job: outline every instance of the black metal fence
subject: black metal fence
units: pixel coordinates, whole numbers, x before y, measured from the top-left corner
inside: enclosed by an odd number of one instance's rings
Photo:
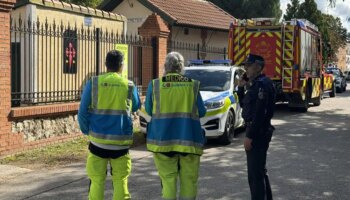
[[[11,80],[12,88],[11,90],[13,107],[71,101],[76,101],[80,100],[82,90],[86,82],[91,76],[100,74],[106,71],[104,64],[105,55],[112,49],[123,48],[128,52],[128,78],[133,81],[139,87],[142,83],[142,54],[145,50],[149,50],[155,56],[153,52],[154,45],[151,40],[146,40],[136,36],[130,36],[108,30],[104,30],[94,27],[86,27],[82,25],[65,25],[62,23],[49,23],[45,21],[17,18],[19,19],[11,19]]]
[[[203,46],[199,44],[188,43],[176,41],[171,41],[169,42],[168,43],[168,52],[175,51],[179,52],[183,55],[185,60],[185,64],[187,65],[189,60],[198,59],[226,59],[227,57],[227,52],[226,48],[213,47],[209,46]]]
[[[142,59],[144,53],[148,56],[152,56],[153,64],[157,57],[156,52],[157,52],[155,40],[147,40],[137,36],[124,35],[121,33],[112,29],[103,29],[96,27],[87,27],[82,24],[65,24],[55,21],[48,23],[47,20],[41,21],[39,19],[33,20],[29,18],[23,19],[20,17],[11,19],[11,86],[12,107],[34,105],[49,104],[58,102],[79,101],[83,87],[90,78],[92,76],[106,72],[104,62],[107,52],[113,49],[124,49],[128,54],[127,66],[128,70],[128,79],[133,81],[139,88],[140,93],[144,94],[147,86],[141,84],[146,82],[142,76],[143,72]],[[173,41],[168,42],[168,52],[173,51],[177,51],[183,54],[186,62],[191,59],[223,59],[227,58],[227,53],[226,48],[208,47],[204,47],[199,44],[192,44]],[[157,70],[152,68],[153,72],[147,72],[156,76]]]

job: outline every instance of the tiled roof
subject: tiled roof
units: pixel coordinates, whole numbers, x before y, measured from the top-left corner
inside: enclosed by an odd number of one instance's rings
[[[150,10],[158,14],[168,23],[172,25],[186,26],[193,27],[213,29],[224,30],[228,30],[231,22],[233,21],[234,17],[229,14],[212,3],[208,1],[204,0],[137,0],[142,4]],[[102,4],[98,7],[107,11],[111,11],[115,9],[123,0],[104,0]]]
[[[150,4],[159,9],[159,11],[164,13],[157,13],[161,15],[164,14],[173,19],[175,24],[210,28],[224,30],[228,30],[231,22],[233,21],[234,17],[224,11],[212,3],[204,0],[138,0],[142,3],[146,4],[146,8]]]

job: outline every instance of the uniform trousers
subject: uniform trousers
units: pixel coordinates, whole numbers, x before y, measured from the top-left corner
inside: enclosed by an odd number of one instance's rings
[[[200,157],[199,155],[191,154],[176,153],[174,154],[154,153],[154,161],[160,177],[162,185],[162,195],[163,199],[170,200],[177,200],[177,182],[179,177],[180,183],[180,200],[195,200],[197,193],[197,185],[199,173]]]
[[[266,145],[253,146],[251,150],[247,151],[246,152],[247,159],[248,179],[251,195],[251,200],[272,200],[272,193],[266,167],[266,161],[268,146],[268,144]]]
[[[88,176],[90,180],[89,195],[89,200],[104,200],[105,181],[106,179],[108,162],[111,167],[111,171],[113,186],[113,200],[127,200],[132,199],[128,190],[128,178],[131,172],[131,159],[127,149],[125,150],[114,151],[101,149],[95,146],[90,143],[89,147],[90,151],[87,160],[86,168]]]

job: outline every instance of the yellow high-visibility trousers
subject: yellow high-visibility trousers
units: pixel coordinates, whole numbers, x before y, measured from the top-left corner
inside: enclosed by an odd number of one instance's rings
[[[191,154],[185,155],[177,154],[171,157],[169,157],[161,153],[154,153],[154,161],[160,177],[162,184],[162,195],[163,199],[170,200],[176,200],[177,196],[177,181],[179,176],[180,182],[180,199],[189,200],[195,199],[197,194],[197,186],[199,174],[200,159],[200,155]]]
[[[129,154],[127,154],[118,158],[114,159],[101,158],[91,153],[89,153],[86,166],[87,174],[91,182],[89,192],[89,200],[104,200],[105,181],[107,174],[107,166],[109,161],[112,169],[111,174],[112,174],[113,188],[114,189],[113,194],[113,200],[123,200],[132,199],[128,190],[128,178],[130,174],[131,170],[131,159]]]

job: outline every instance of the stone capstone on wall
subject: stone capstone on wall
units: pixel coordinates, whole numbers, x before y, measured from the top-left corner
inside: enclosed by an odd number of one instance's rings
[[[49,118],[32,119],[30,120],[16,121],[12,122],[12,133],[23,133],[25,142],[29,142],[52,137],[70,134],[79,133],[80,131],[77,119],[77,115],[70,115],[65,117]]]

